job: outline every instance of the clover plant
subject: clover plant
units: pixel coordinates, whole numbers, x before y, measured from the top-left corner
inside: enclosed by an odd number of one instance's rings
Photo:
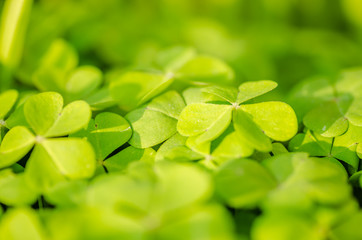
[[[286,14],[280,19],[293,15],[324,16],[329,9],[322,0],[312,8],[306,3],[268,2],[256,0],[246,4],[240,1],[200,1],[144,1],[144,11],[135,3],[115,0],[93,1],[42,1],[8,0],[2,3],[0,34],[0,239],[13,240],[33,239],[40,240],[156,239],[195,240],[360,240],[362,215],[362,72],[359,68],[345,69],[337,76],[335,69],[357,63],[361,52],[355,45],[338,38],[338,33],[314,33],[310,30],[292,28],[287,24],[276,23],[271,16]],[[227,31],[220,25],[203,17],[213,13],[230,23],[237,9],[250,10],[250,5],[258,8],[258,20],[243,16],[243,25],[233,24],[233,32],[241,27],[245,30],[240,36]],[[353,9],[351,16],[352,27],[343,21],[343,31],[354,33],[360,25],[358,11]],[[157,23],[158,31],[151,31],[155,39],[146,39],[144,34],[149,34],[148,26],[155,26],[154,12],[166,18]],[[268,39],[264,37],[264,20],[276,35]],[[310,78],[294,84],[293,80],[310,73],[315,70]],[[177,11],[198,16],[184,21]],[[345,8],[359,6],[356,1],[343,1]],[[179,22],[179,28],[169,28],[170,22]]]
[[[91,115],[91,111],[89,105],[83,101],[76,101],[71,103],[63,108],[63,99],[60,94],[53,92],[45,92],[33,96],[28,99],[24,105],[24,115],[26,120],[30,127],[18,126],[14,127],[8,131],[4,138],[0,147],[0,167],[3,168],[11,165],[17,162],[29,152],[34,147],[30,156],[29,160],[26,164],[25,177],[27,183],[40,192],[45,191],[51,186],[60,181],[64,181],[68,178],[73,179],[92,177],[95,167],[94,153],[91,146],[87,141],[77,138],[60,138],[85,127],[88,123]]]
[[[295,114],[292,108],[288,105],[282,102],[272,102],[251,103],[250,100],[274,89],[277,85],[274,81],[245,82],[239,86],[239,90],[215,86],[201,89],[201,99],[192,99],[181,113],[177,127],[179,133],[187,138],[186,145],[197,152],[217,157],[228,157],[228,158],[249,156],[253,153],[254,149],[264,152],[268,152],[272,151],[272,142],[270,138],[277,141],[286,141],[293,137],[297,131],[297,122]],[[211,99],[202,97],[202,92],[211,95]],[[185,98],[188,98],[189,93],[185,93]],[[216,143],[210,143],[216,139]],[[192,97],[195,96],[193,92]]]

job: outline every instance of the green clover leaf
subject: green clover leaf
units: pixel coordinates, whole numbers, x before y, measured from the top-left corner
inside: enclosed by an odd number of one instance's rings
[[[276,88],[278,84],[276,82],[268,80],[260,80],[262,81],[246,82],[243,83],[239,86],[237,98],[237,103],[240,104],[249,100],[255,98],[268,92],[271,91]]]
[[[32,191],[30,187],[27,183],[24,177],[23,173],[16,174],[10,169],[7,169],[0,171],[0,202],[9,206],[23,206],[33,204],[37,198],[37,194],[33,191]]]
[[[340,79],[333,83],[325,79],[313,79],[303,82],[293,90],[289,101],[296,110],[297,115],[301,116],[300,120],[303,120],[304,125],[318,134],[327,137],[336,137],[341,135],[347,131],[349,123],[358,126],[362,126],[362,115],[360,110],[362,105],[362,100],[358,93],[362,88],[360,70],[350,70],[343,73]]]
[[[10,112],[13,108],[18,98],[18,92],[15,90],[8,90],[0,94],[0,104],[1,102],[0,109],[0,144],[4,135],[7,124],[5,120],[6,116],[7,118]]]
[[[187,137],[182,136],[178,133],[177,133],[171,137],[162,144],[157,151],[155,158],[155,161],[161,161],[166,159],[169,160],[182,161],[199,160],[203,158],[203,155],[199,154],[200,153],[195,152],[188,147],[186,145]]]
[[[4,216],[0,224],[0,238],[3,239],[15,240],[28,239],[32,239],[43,240],[47,239],[46,236],[45,229],[43,229],[41,222],[36,212],[29,208],[16,208],[14,209],[10,209]],[[21,232],[17,228],[17,226],[22,226]]]
[[[212,57],[204,56],[197,56],[192,58],[175,71],[175,77],[182,80],[187,81],[194,83],[232,83],[234,78],[234,73],[232,69],[225,63],[218,59]]]
[[[41,192],[45,192],[55,185],[68,179],[78,179],[89,178],[94,175],[95,167],[95,154],[90,144],[86,140],[75,138],[58,138],[56,139],[46,139],[36,145],[25,167],[25,177],[27,181],[32,188]]]
[[[272,150],[271,140],[267,137],[249,115],[240,108],[233,112],[233,123],[237,136],[254,148],[260,151],[267,152]]]
[[[55,39],[51,44],[43,56],[40,62],[38,69],[36,69],[32,77],[33,83],[39,90],[44,91],[53,91],[62,92],[65,86],[65,82],[70,71],[72,71],[78,64],[78,56],[74,48],[63,39]]]
[[[304,116],[312,109],[317,106],[323,102],[332,100],[334,97],[334,91],[333,87],[327,79],[323,78],[312,78],[301,82],[294,87],[291,91],[287,102],[292,106],[296,113],[298,120],[302,121]]]
[[[315,108],[306,114],[303,120],[304,125],[313,131],[325,137],[333,137],[341,135],[347,130],[348,126],[348,120],[342,115],[341,111],[335,102],[327,102]],[[320,113],[323,112],[323,114]]]
[[[69,101],[73,101],[79,99],[83,99],[88,96],[89,96],[98,89],[101,84],[103,79],[102,72],[97,68],[93,66],[81,66],[71,71],[69,78],[65,84],[63,92],[64,92],[63,96]]]
[[[27,128],[22,126],[18,126],[13,128],[6,134],[0,147],[0,168],[8,167],[15,163],[27,154],[33,147],[36,140],[34,135]]]
[[[217,194],[230,206],[237,208],[252,208],[258,206],[270,191],[276,187],[277,183],[275,179],[269,171],[257,162],[249,159],[237,159],[225,162],[215,173],[215,186]]]
[[[212,240],[222,239],[229,240],[236,239],[232,233],[233,231],[233,227],[231,223],[231,219],[227,211],[223,208],[216,204],[214,205],[208,205],[197,208],[192,209],[192,214],[178,220],[164,227],[158,232],[158,236],[162,239],[174,239],[181,240],[186,238],[196,240],[202,238],[206,238]],[[190,229],[194,229],[195,226],[198,230],[198,234],[194,234],[194,232]]]
[[[305,134],[298,134],[290,141],[289,146],[289,150],[292,151],[308,152],[312,156],[318,156],[333,157],[347,164],[348,172],[352,174],[359,169],[359,165],[358,146],[362,139],[362,128],[358,126],[355,126],[350,123],[347,131],[343,135],[332,138],[333,137],[324,137],[316,133],[312,132],[308,130]]]
[[[293,109],[289,105],[282,102],[271,102],[267,102],[241,105],[240,108],[251,116],[253,120],[263,131],[267,136],[274,140],[279,141],[286,141],[292,138],[296,134],[297,130],[297,120]]]
[[[112,98],[108,86],[104,87],[99,89],[89,96],[83,99],[91,106],[92,110],[97,111],[103,110],[113,106],[116,105],[116,101]]]
[[[193,146],[213,141],[220,137],[226,130],[232,121],[235,133],[226,138],[223,136],[225,143],[231,138],[238,139],[241,144],[235,144],[234,148],[225,151],[231,151],[235,148],[234,156],[244,157],[253,153],[250,149],[256,149],[260,151],[267,152],[272,150],[272,146],[270,138],[277,141],[286,141],[292,138],[297,132],[297,120],[294,111],[289,105],[282,102],[271,102],[244,104],[240,105],[242,103],[272,90],[278,85],[274,81],[266,81],[248,82],[241,84],[238,91],[234,89],[216,86],[204,88],[201,92],[196,89],[191,89],[184,92],[185,99],[188,104],[181,113],[177,126],[178,132],[182,135],[193,139]],[[222,150],[217,150],[216,155],[220,155]],[[206,97],[203,93],[207,93]]]
[[[61,240],[78,239],[128,239],[133,240],[145,238],[145,233],[141,225],[134,220],[126,217],[114,211],[108,209],[87,207],[79,207],[77,208],[70,208],[60,209],[50,212],[43,218],[46,223],[46,229],[50,239],[57,239]]]
[[[173,76],[165,74],[154,73],[138,72],[128,72],[123,74],[114,80],[110,83],[110,91],[111,95],[117,102],[120,107],[125,110],[132,110],[148,101],[165,90],[173,81]]]
[[[99,88],[103,81],[103,74],[99,69],[93,66],[86,65],[77,67],[78,63],[78,56],[73,47],[61,38],[53,41],[42,58],[38,67],[35,71],[32,78],[34,84],[40,91],[55,91],[61,93],[67,103],[75,100],[86,99],[92,107],[100,107],[99,101],[105,102],[106,106],[114,105],[113,99],[109,99],[110,97],[109,92],[101,91]],[[105,97],[104,93],[108,93]]]
[[[231,121],[232,111],[232,106],[226,105],[222,105],[201,103],[189,104],[181,113],[177,126],[177,129],[180,134],[184,136],[191,137],[199,135],[197,141],[200,143],[213,140],[217,137],[227,128]]]
[[[83,137],[87,139],[92,145],[95,151],[97,160],[102,161],[115,150],[122,145],[128,141],[132,134],[131,128],[128,122],[121,116],[117,114],[109,112],[103,112],[95,116],[95,120],[91,119],[89,122],[87,129],[84,129],[76,133],[69,135],[72,137]]]
[[[29,159],[26,164],[25,173],[25,177],[29,185],[41,192],[45,191],[53,185],[60,181],[64,181],[68,179],[90,178],[93,174],[95,169],[95,158],[93,150],[91,146],[85,139],[73,138],[50,138],[53,137],[61,137],[69,134],[87,126],[90,118],[91,113],[89,105],[82,101],[76,101],[71,103],[62,109],[63,103],[63,99],[58,93],[50,92],[46,92],[29,97],[24,105],[24,115],[36,136],[30,131],[26,127],[20,126],[12,128],[5,136],[0,148],[0,167],[6,167],[12,165],[28,153],[31,148],[36,145]]]
[[[220,160],[227,159],[240,158],[244,157],[251,156],[254,151],[253,147],[251,147],[249,143],[244,141],[243,139],[238,136],[231,124],[228,129],[217,139],[211,143],[211,155],[215,160],[219,162]]]
[[[18,98],[18,92],[15,90],[8,90],[0,94],[0,101],[1,105],[0,110],[0,118],[3,122],[4,120],[4,118],[8,116],[9,113],[14,106]]]
[[[146,148],[154,146],[166,140],[176,133],[177,120],[184,106],[184,102],[181,96],[176,91],[169,91],[155,98],[148,104],[142,107],[128,113],[125,117],[130,123],[133,130],[133,134],[129,142],[133,146],[137,148]]]
[[[117,172],[126,170],[129,164],[136,161],[143,161],[149,163],[153,163],[156,153],[156,151],[151,148],[149,148],[141,149],[130,146],[116,154],[108,158],[103,162],[103,166],[106,168],[107,172]]]
[[[74,101],[63,108],[63,100],[60,94],[53,92],[46,92],[44,93],[38,94],[28,99],[24,105],[24,114],[27,121],[36,134],[45,137],[55,137],[64,136],[81,129],[88,125],[91,115],[91,111],[89,105],[83,101]]]
[[[274,239],[285,240],[291,239],[300,240],[307,239],[314,240],[323,239],[314,221],[300,214],[277,213],[269,214],[258,218],[252,228],[251,234],[253,239],[260,240]]]
[[[285,210],[300,209],[306,212],[314,212],[314,205],[319,204],[329,206],[335,206],[347,202],[351,199],[351,189],[347,182],[347,175],[342,165],[336,160],[332,158],[308,158],[307,154],[303,153],[286,153],[264,160],[263,165],[269,169],[280,181],[280,187],[270,193],[263,203],[263,209],[269,212],[275,212]],[[334,193],[339,192],[338,196]]]

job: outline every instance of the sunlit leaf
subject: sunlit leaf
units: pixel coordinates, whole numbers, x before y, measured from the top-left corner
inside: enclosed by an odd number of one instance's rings
[[[278,84],[276,82],[268,80],[260,80],[262,81],[243,82],[239,87],[239,92],[237,96],[237,103],[242,103],[251,99],[257,97],[266,93],[276,88]]]
[[[0,95],[0,120],[4,120],[4,119],[8,114],[15,104],[18,97],[18,92],[15,90],[10,90],[6,91],[1,94]]]
[[[118,172],[126,170],[127,166],[132,162],[137,161],[143,161],[151,163],[153,162],[156,154],[155,150],[151,148],[141,149],[130,146],[116,154],[107,159],[103,162],[103,164],[106,168],[108,172]]]
[[[245,140],[241,139],[236,132],[232,129],[233,130],[227,131],[221,136],[219,137],[222,139],[217,139],[214,141],[221,141],[217,144],[213,143],[211,143],[216,145],[217,146],[212,145],[213,150],[212,151],[212,156],[217,157],[229,159],[236,158],[246,157],[251,156],[254,150]]]
[[[106,112],[102,112],[96,116],[94,120],[91,120],[88,125],[87,129],[81,131],[70,136],[75,137],[85,137],[93,146],[95,150],[96,154],[97,160],[103,160],[110,154],[119,147],[128,141],[131,136],[132,132],[131,128],[128,122],[121,116],[114,113]]]
[[[35,142],[35,137],[26,127],[18,126],[20,127],[15,127],[10,130],[5,136],[0,147],[0,168],[6,167],[12,165],[18,161],[28,153],[33,146]]]
[[[58,139],[47,139],[36,145],[26,165],[25,172],[25,176],[30,185],[39,191],[43,191],[45,192],[52,187],[61,182],[66,181],[66,179],[76,179],[89,178],[94,174],[96,162],[95,161],[95,155],[91,146],[86,140],[74,138],[60,138]]]
[[[235,103],[237,98],[238,92],[236,89],[230,87],[214,86],[209,86],[211,87],[206,87],[202,89],[202,93],[203,92],[214,95],[225,101],[229,102],[231,104]]]
[[[129,142],[133,146],[139,148],[147,148],[158,144],[164,141],[176,133],[177,118],[184,105],[182,98],[175,92],[168,92],[154,99],[146,106],[135,110],[126,115],[126,119],[130,122],[133,132],[133,134]]]
[[[272,149],[271,141],[254,122],[250,116],[240,108],[233,111],[233,125],[236,133],[239,138],[246,143],[252,147],[260,151],[267,152],[271,151]]]
[[[224,105],[208,104],[200,103],[198,104],[190,104],[183,110],[181,114],[177,125],[177,129],[180,134],[186,136],[194,136],[202,134],[199,143],[212,140],[219,136],[228,126],[231,120],[232,106]]]
[[[262,103],[248,104],[240,106],[242,110],[251,115],[252,119],[263,131],[266,135],[273,139],[277,141],[286,141],[290,139],[297,133],[298,127],[296,116],[293,109],[287,104],[282,102],[264,102]]]
[[[86,102],[82,101],[75,101],[65,106],[63,110],[59,113],[57,118],[52,125],[44,135],[46,137],[55,137],[67,135],[74,132],[86,127],[91,117],[91,111],[89,106]]]

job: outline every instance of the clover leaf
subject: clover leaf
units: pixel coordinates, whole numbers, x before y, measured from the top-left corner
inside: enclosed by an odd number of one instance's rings
[[[82,101],[72,102],[63,109],[63,99],[58,93],[50,92],[46,92],[29,97],[24,106],[24,115],[33,132],[22,126],[12,128],[5,136],[0,148],[0,159],[1,167],[6,167],[11,165],[20,160],[35,144],[35,146],[26,165],[24,176],[28,183],[37,190],[44,191],[57,182],[69,179],[87,178],[92,176],[95,168],[94,153],[90,144],[85,140],[77,138],[62,138],[65,136],[87,126],[91,113],[89,105]]]
[[[192,58],[186,62],[180,67],[175,71],[175,77],[181,79],[185,81],[189,81],[195,83],[231,83],[234,78],[234,73],[232,69],[225,63],[213,57],[205,56],[200,55]]]
[[[88,104],[83,101],[74,101],[63,108],[63,100],[61,95],[53,92],[46,92],[30,97],[24,105],[24,114],[27,121],[33,130],[38,136],[49,137],[55,137],[64,136],[83,128],[88,124],[91,114],[91,112]]]
[[[193,48],[185,47],[181,47],[180,46],[167,49],[158,53],[156,60],[157,65],[161,67],[162,71],[173,74],[176,80],[183,82],[194,84],[199,84],[222,83],[228,84],[233,83],[234,79],[234,73],[232,69],[226,63],[219,59],[209,56],[197,54],[197,52]]]
[[[125,170],[130,162],[137,161],[146,161],[153,162],[155,152],[152,148],[140,149],[130,146],[114,154],[111,154],[115,151],[130,139],[132,132],[130,125],[124,118],[117,114],[109,112],[102,112],[96,116],[94,120],[92,118],[90,121],[87,129],[78,132],[70,135],[72,137],[82,137],[87,139],[92,144],[95,151],[98,164],[98,173],[113,172],[121,171]]]
[[[97,160],[102,161],[115,150],[121,146],[128,141],[131,136],[132,132],[131,128],[129,124],[124,118],[117,114],[109,112],[103,112],[95,116],[95,120],[91,119],[89,122],[87,129],[84,129],[76,133],[69,135],[72,137],[82,137],[87,139],[92,145],[95,151]]]
[[[2,168],[10,166],[19,160],[32,149],[36,140],[34,134],[25,127],[19,126],[13,128],[6,134],[0,147],[0,168]]]
[[[247,82],[243,83],[239,86],[237,98],[237,103],[239,104],[247,101],[251,99],[255,98],[268,92],[271,91],[277,87],[277,83],[273,81],[267,80],[260,80],[262,81]]]
[[[0,171],[0,202],[9,206],[21,206],[30,205],[35,202],[37,198],[37,194],[31,190],[24,177],[23,173],[16,174],[10,169],[7,169]]]
[[[173,76],[165,74],[158,73],[136,72],[128,72],[123,74],[114,80],[110,83],[110,91],[111,95],[117,102],[120,107],[125,110],[131,110],[145,103],[166,89],[173,81]]]
[[[248,82],[241,84],[238,91],[229,88],[219,87],[207,87],[202,91],[217,98],[221,101],[217,103],[204,102],[202,94],[192,100],[185,100],[189,103],[181,113],[177,126],[178,132],[182,135],[190,138],[194,138],[193,143],[200,144],[210,142],[221,136],[232,122],[237,137],[246,147],[244,151],[240,148],[241,152],[251,152],[247,149],[252,148],[266,152],[273,150],[269,137],[278,141],[286,141],[293,137],[297,131],[297,120],[293,109],[287,104],[280,102],[271,102],[244,104],[240,105],[242,103],[267,92],[275,88],[277,83],[270,81],[260,81],[256,82]],[[187,92],[185,96],[189,96]]]
[[[199,160],[203,158],[203,155],[199,154],[200,153],[195,152],[186,146],[186,144],[187,138],[177,133],[171,137],[162,144],[157,151],[156,155],[155,156],[155,161],[170,160],[182,161]]]
[[[308,152],[312,156],[318,156],[333,157],[347,164],[348,172],[352,174],[358,170],[360,161],[358,155],[357,148],[359,144],[362,140],[362,127],[356,126],[349,124],[347,131],[343,135],[332,138],[324,137],[316,133],[312,132],[308,130],[305,134],[299,134],[292,139],[289,144],[289,149],[292,151],[301,151]]]
[[[301,85],[295,88],[291,95],[290,100],[291,104],[295,108],[300,120],[303,120],[304,125],[317,133],[327,137],[334,137],[342,135],[348,129],[348,124],[352,124],[356,126],[362,126],[362,121],[360,107],[362,103],[362,99],[357,92],[362,88],[360,70],[357,69],[344,72],[336,82],[332,82],[325,79],[312,79],[301,83]]]
[[[0,94],[0,104],[1,102],[0,109],[0,144],[3,137],[6,125],[7,125],[5,119],[9,114],[9,113],[13,108],[17,100],[18,96],[18,92],[15,90],[8,90]]]
[[[249,208],[256,207],[265,197],[271,190],[275,188],[277,184],[275,178],[268,172],[269,171],[257,162],[249,159],[237,159],[225,162],[215,173],[215,186],[217,194],[230,206],[237,208]]]
[[[333,137],[341,135],[347,130],[348,126],[348,120],[342,114],[340,110],[335,102],[327,102],[315,108],[306,114],[303,120],[304,125],[318,134],[327,137]],[[323,112],[323,114],[320,113]]]
[[[111,96],[108,93],[106,97],[101,95],[105,93],[99,89],[99,88],[103,81],[103,74],[97,67],[86,65],[77,67],[78,63],[78,56],[73,47],[65,41],[61,39],[54,40],[42,58],[38,67],[33,74],[33,82],[38,89],[42,91],[55,91],[61,93],[67,103],[75,100],[84,99],[93,107],[96,98],[99,102],[100,94],[103,98],[101,99],[106,102],[107,106],[115,104],[112,99],[104,99]],[[97,108],[100,107],[98,102]]]
[[[278,178],[281,183],[280,187],[270,193],[263,203],[263,209],[269,212],[275,212],[283,210],[303,209],[304,212],[308,212],[315,213],[314,209],[315,205],[334,206],[338,211],[338,204],[347,203],[351,198],[351,189],[347,182],[347,175],[342,165],[337,160],[330,158],[310,158],[304,153],[288,153],[273,157],[263,161],[264,165],[274,173]],[[278,168],[282,168],[282,172],[278,171]],[[335,191],[339,193],[337,197]],[[292,197],[288,195],[293,194]]]
[[[28,239],[36,239],[43,240],[47,239],[45,231],[37,214],[35,211],[29,208],[16,208],[14,209],[10,209],[4,216],[0,224],[0,238],[3,239],[15,240]],[[17,228],[17,226],[22,226],[20,232]]]
[[[135,221],[120,214],[115,211],[100,208],[82,207],[77,208],[72,208],[58,209],[60,210],[50,212],[45,216],[43,218],[46,223],[46,228],[49,238],[62,240],[77,239],[103,239],[101,238],[110,239],[128,239],[133,240],[145,238],[145,233],[140,224]],[[69,219],[73,219],[70,222]]]
[[[103,165],[107,171],[108,172],[112,172],[125,171],[130,163],[137,161],[143,161],[151,164],[155,161],[154,160],[156,153],[152,148],[149,148],[141,149],[130,146],[116,154],[106,159],[103,163]]]
[[[65,86],[65,82],[68,74],[77,66],[78,62],[78,56],[74,48],[63,39],[55,39],[51,44],[45,53],[40,61],[39,67],[35,71],[32,78],[35,86],[42,91],[54,91],[61,92]]]
[[[157,235],[164,239],[177,239],[181,240],[185,238],[197,240],[203,237],[213,240],[221,239],[230,240],[235,239],[233,232],[233,227],[230,223],[231,218],[226,210],[218,205],[207,205],[197,208],[193,209],[193,213],[189,215],[184,218],[179,219],[161,229]],[[197,226],[198,234],[195,234],[190,230]]]
[[[198,136],[197,141],[201,143],[208,141],[213,140],[223,132],[227,128],[230,123],[232,114],[232,106],[225,105],[198,103],[187,105],[180,116],[179,121],[177,125],[178,131],[181,135],[191,137]]]
[[[179,229],[176,231],[185,231],[198,222],[203,230],[195,239],[202,237],[209,237],[208,227],[203,228],[201,224],[211,224],[217,226],[215,233],[232,237],[232,227],[230,223],[230,217],[223,207],[216,203],[210,204],[206,203],[211,196],[212,192],[211,178],[207,172],[200,168],[187,164],[177,164],[164,161],[153,166],[145,165],[156,170],[151,172],[154,177],[151,181],[144,175],[135,175],[123,173],[116,173],[100,176],[88,185],[82,182],[61,184],[57,194],[51,197],[63,196],[61,189],[68,191],[76,191],[80,193],[76,199],[70,201],[69,210],[58,211],[47,215],[47,219],[50,229],[51,235],[59,233],[59,226],[66,226],[68,221],[59,221],[70,215],[77,218],[86,225],[98,218],[99,214],[94,215],[94,211],[100,211],[105,214],[105,218],[118,222],[116,216],[122,219],[122,225],[115,224],[121,228],[117,232],[117,236],[122,236],[124,226],[128,226],[129,231],[135,231],[134,234],[144,232],[149,236],[172,236],[177,237],[172,229]],[[108,232],[106,227],[104,231],[92,229],[88,230],[105,236]],[[77,228],[70,228],[74,234],[87,234],[83,232],[77,233]],[[114,207],[118,208],[117,215],[112,216]],[[87,209],[87,215],[83,213],[82,209]],[[135,230],[134,226],[138,225],[139,229]],[[70,212],[77,213],[73,216]],[[187,177],[190,181],[184,181]],[[59,201],[54,199],[57,205]],[[140,169],[138,165],[136,172]],[[129,173],[133,172],[129,168]]]
[[[251,234],[253,239],[261,240],[274,239],[286,240],[290,239],[301,240],[306,239],[315,240],[322,239],[321,234],[314,221],[300,214],[299,215],[295,214],[279,213],[278,214],[274,213],[258,218],[252,228],[252,232]]]
[[[15,90],[8,90],[0,94],[0,100],[1,104],[0,111],[0,118],[3,122],[4,120],[4,119],[9,113],[15,104],[17,100],[18,96],[18,92]]]
[[[130,123],[133,131],[132,138],[128,141],[131,145],[137,148],[146,148],[154,146],[166,140],[176,133],[176,127],[178,118],[180,113],[184,107],[184,102],[181,96],[176,91],[169,91],[153,99],[151,102],[144,106],[128,113],[125,117]]]

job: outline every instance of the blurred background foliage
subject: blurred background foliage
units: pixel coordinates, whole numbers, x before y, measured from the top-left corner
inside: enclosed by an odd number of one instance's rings
[[[362,6],[362,2],[358,0],[101,0],[36,0],[34,4],[28,30],[22,63],[17,74],[22,83],[31,83],[30,77],[39,64],[41,57],[56,38],[63,38],[72,44],[79,54],[80,65],[91,64],[106,72],[112,69],[144,69],[155,68],[155,60],[159,52],[174,46],[190,46],[196,49],[198,53],[215,56],[227,62],[234,70],[238,82],[249,80],[272,79],[279,83],[279,94],[287,91],[297,82],[307,77],[316,75],[335,76],[341,69],[362,65],[362,15],[359,10]]]

